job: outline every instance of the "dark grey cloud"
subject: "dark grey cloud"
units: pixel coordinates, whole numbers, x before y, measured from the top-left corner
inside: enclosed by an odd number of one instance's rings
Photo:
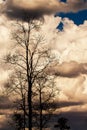
[[[57,101],[59,102],[49,103],[49,107],[52,108],[56,108],[57,109],[67,107],[77,106],[81,105],[85,105],[87,103],[80,101]],[[38,104],[38,103],[39,102],[35,103],[35,106],[39,105]],[[45,105],[46,105],[46,104],[45,103]]]
[[[82,102],[78,101],[79,102],[71,101],[60,101],[58,104],[59,108],[66,107],[76,106],[80,105],[84,105],[86,103]]]
[[[75,12],[83,9],[87,9],[87,2],[85,2],[82,0],[67,0],[67,2],[63,2],[59,0],[45,0],[47,1],[43,0],[28,0],[30,1],[26,0],[7,0],[0,10],[0,12],[1,12],[5,13],[8,17],[13,18],[19,19],[26,20],[26,16],[27,17],[31,19],[32,18],[36,18],[43,17],[41,16],[48,14],[46,15],[55,14],[57,12]]]
[[[27,17],[31,19],[32,18],[37,18],[41,17],[46,14],[48,14],[48,15],[56,12],[60,9],[60,5],[62,5],[61,6],[65,4],[61,3],[59,4],[59,1],[55,0],[48,0],[50,1],[46,0],[48,1],[40,0],[34,0],[30,1],[26,0],[20,0],[22,1],[18,0],[7,0],[5,6],[4,10],[2,11],[10,17],[10,18],[14,18],[26,20],[25,18]]]

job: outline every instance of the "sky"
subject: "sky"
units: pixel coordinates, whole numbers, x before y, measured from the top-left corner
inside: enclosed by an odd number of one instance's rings
[[[58,100],[60,103],[60,110],[62,114],[69,118],[71,124],[72,130],[78,130],[76,129],[82,130],[86,130],[87,128],[87,74],[87,0],[33,0],[29,0],[31,1],[25,0],[12,0],[5,0],[7,1],[0,0],[0,60],[1,58],[0,67],[0,72],[1,70],[0,79],[0,88],[2,93],[4,82],[8,79],[8,75],[9,71],[6,66],[3,66],[1,62],[2,62],[2,57],[10,51],[13,45],[11,38],[11,23],[16,21],[17,19],[20,20],[27,21],[24,17],[23,11],[24,11],[28,14],[29,18],[33,18],[38,19],[42,17],[44,18],[44,23],[41,28],[41,32],[44,36],[46,40],[47,46],[52,49],[52,53],[54,54],[56,58],[59,62],[60,63],[50,70],[49,71],[50,73],[57,76],[56,83],[56,87],[57,85],[60,90],[60,94],[58,96]],[[8,112],[9,107],[7,104],[12,102],[10,100],[5,97],[3,98],[1,93],[0,100],[0,108],[1,106],[0,115],[0,130],[6,130],[5,123],[5,116]],[[78,122],[80,122],[79,124],[78,126]],[[3,111],[1,110],[4,109]]]

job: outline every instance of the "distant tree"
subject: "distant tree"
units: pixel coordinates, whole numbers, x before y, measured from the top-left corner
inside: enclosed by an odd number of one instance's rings
[[[62,117],[58,119],[58,123],[53,127],[58,128],[61,130],[69,130],[70,128],[70,126],[66,123],[68,123],[68,119],[64,117]]]
[[[12,124],[14,125],[15,129],[16,130],[25,130],[24,125],[24,119],[22,114],[21,113],[17,113],[17,112],[13,114],[12,117],[12,122],[13,120]]]

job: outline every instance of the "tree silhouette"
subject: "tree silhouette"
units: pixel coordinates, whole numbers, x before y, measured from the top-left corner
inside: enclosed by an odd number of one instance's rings
[[[6,84],[6,90],[8,94],[12,94],[16,95],[15,98],[18,97],[18,100],[16,100],[19,108],[24,115],[24,118],[27,117],[28,127],[29,130],[32,130],[32,127],[33,121],[36,116],[33,116],[33,112],[34,113],[39,116],[38,121],[37,119],[35,120],[36,124],[39,120],[38,126],[41,130],[47,121],[47,118],[43,116],[44,113],[52,113],[51,104],[49,107],[49,104],[53,103],[55,94],[54,87],[54,80],[55,76],[52,76],[47,73],[47,70],[54,61],[55,64],[55,61],[53,57],[49,48],[44,46],[44,39],[39,33],[38,35],[38,31],[40,27],[41,21],[40,22],[36,20],[30,20],[26,22],[18,22],[15,24],[14,31],[12,34],[16,49],[14,48],[15,51],[8,54],[5,58],[5,63],[7,63],[12,68],[13,72],[11,76],[10,77],[10,81],[7,82],[10,82]],[[42,120],[46,121],[44,122],[44,124]],[[36,107],[37,105],[37,109]]]
[[[57,124],[53,127],[58,128],[61,130],[69,130],[70,128],[70,126],[66,123],[68,123],[68,119],[64,117],[62,117],[58,119],[58,124]]]
[[[15,123],[15,129],[18,130],[25,130],[24,125],[24,119],[22,114],[18,113],[14,113],[12,116],[13,126]]]

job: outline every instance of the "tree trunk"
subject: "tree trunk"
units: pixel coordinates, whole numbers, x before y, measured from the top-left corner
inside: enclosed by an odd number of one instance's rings
[[[40,87],[40,130],[42,130],[42,120],[43,122],[42,115],[42,99],[41,95],[42,97],[41,89]]]
[[[24,130],[25,130],[26,124],[25,112],[26,111],[25,104],[25,95],[24,93],[24,98],[23,102],[24,108]]]
[[[30,71],[29,68],[28,59],[29,61],[28,56],[28,43],[26,46],[26,61],[27,71],[27,75],[28,89],[27,101],[28,105],[28,126],[29,128],[27,129],[32,130],[32,81],[31,83],[32,79],[31,76],[29,72]]]
[[[29,130],[32,130],[32,95],[31,86],[28,92],[28,104],[29,112],[29,116],[28,120]]]

